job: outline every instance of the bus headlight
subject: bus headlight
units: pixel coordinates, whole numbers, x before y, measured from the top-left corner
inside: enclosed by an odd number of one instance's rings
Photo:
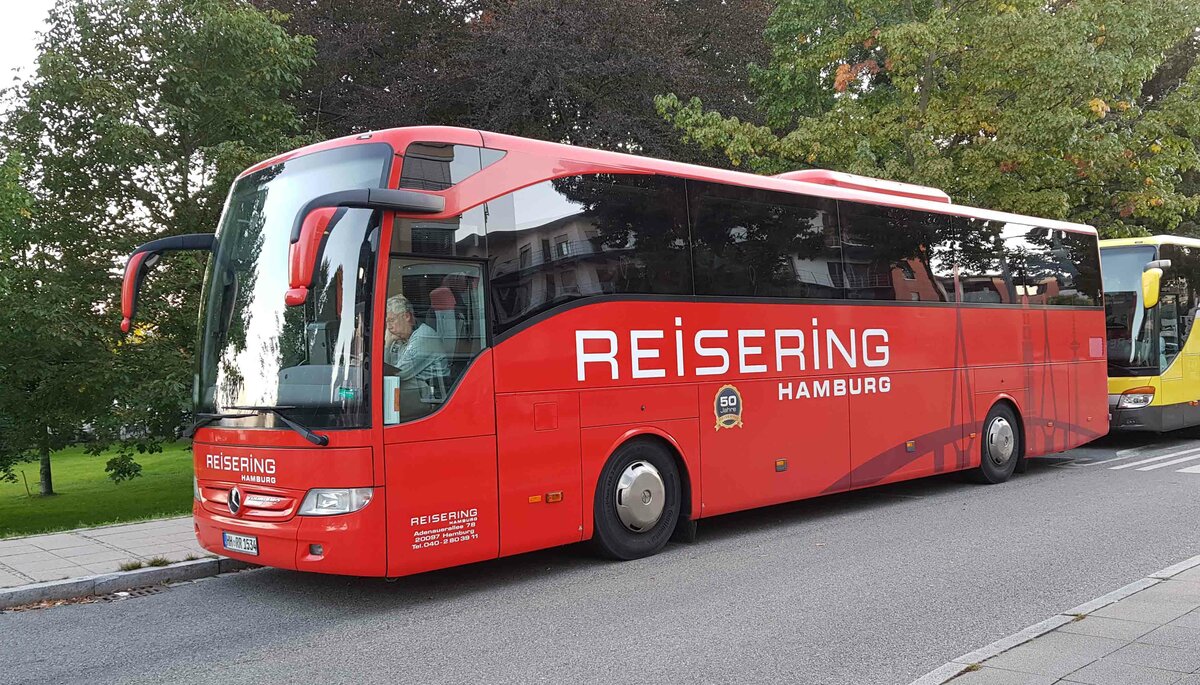
[[[360,510],[371,501],[373,494],[373,488],[338,488],[336,489],[312,489],[306,495],[298,512],[301,515],[321,516],[351,513]]]
[[[198,477],[194,475],[193,480],[193,493],[195,501],[202,502],[202,498],[201,491],[198,484]]]
[[[1150,386],[1131,388],[1123,393],[1118,401],[1117,409],[1133,409],[1142,408],[1150,405],[1154,397],[1155,389]]]

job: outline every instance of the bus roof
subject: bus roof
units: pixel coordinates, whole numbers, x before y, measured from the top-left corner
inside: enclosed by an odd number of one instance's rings
[[[1200,239],[1169,235],[1148,236],[1129,238],[1108,239],[1100,241],[1100,248],[1113,247],[1121,247],[1141,245],[1147,245],[1158,246],[1170,244],[1196,248],[1200,248]]]
[[[387,129],[325,141],[273,157],[247,169],[244,175],[300,155],[352,144],[371,142],[389,142],[400,155],[409,142],[438,142],[462,144],[467,136],[487,148],[521,153],[530,156],[569,160],[575,168],[558,176],[577,175],[580,168],[587,168],[589,173],[634,173],[670,175],[698,181],[706,181],[797,194],[900,208],[993,221],[1022,224],[1093,235],[1097,234],[1094,228],[1088,225],[990,210],[953,203],[943,191],[923,186],[823,170],[808,170],[768,176],[570,145],[457,127],[433,126],[418,126]],[[508,192],[555,176],[533,180],[510,188]],[[505,159],[494,165],[503,168]],[[493,198],[479,198],[480,203]]]

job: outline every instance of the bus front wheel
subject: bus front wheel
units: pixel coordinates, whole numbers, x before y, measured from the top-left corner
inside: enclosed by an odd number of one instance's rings
[[[601,555],[614,559],[629,560],[654,555],[663,548],[674,532],[679,515],[681,492],[678,470],[671,454],[659,443],[646,439],[635,439],[619,447],[607,461],[600,475],[595,495],[593,544]]]
[[[993,484],[1005,482],[1010,478],[1023,455],[1018,419],[1011,407],[1005,404],[997,404],[990,410],[984,422],[981,450],[981,463],[974,475],[978,482]]]

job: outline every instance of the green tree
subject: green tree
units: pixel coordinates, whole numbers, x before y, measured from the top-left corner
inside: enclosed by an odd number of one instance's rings
[[[124,449],[105,467],[116,480],[138,475],[134,451],[155,450],[183,424],[191,384],[196,300],[204,259],[171,255],[149,280],[141,299],[139,328],[129,337],[119,335],[120,264],[135,245],[166,235],[213,231],[232,175],[253,161],[311,141],[298,135],[300,123],[287,99],[313,61],[312,40],[290,36],[278,23],[282,15],[262,12],[239,0],[60,0],[51,13],[48,29],[41,41],[36,75],[16,91],[17,106],[5,126],[6,145],[25,160],[21,183],[30,193],[26,232],[8,230],[7,260],[25,261],[8,296],[28,309],[7,313],[27,336],[37,364],[59,364],[53,384],[38,392],[23,384],[0,383],[0,425],[22,425],[9,450],[46,456],[42,490],[49,490],[48,450],[78,439],[86,428],[91,449],[98,451],[118,440]]]
[[[733,115],[754,116],[747,103],[746,63],[768,57],[762,37],[770,6],[769,0],[490,0],[415,0],[401,4],[386,0],[252,0],[258,6],[287,12],[289,29],[317,38],[317,67],[305,77],[299,108],[326,135],[342,135],[375,129],[428,124],[455,125],[555,141],[719,164],[725,159],[684,142],[655,110],[654,95],[672,90],[692,92]]]
[[[660,96],[658,109],[690,139],[722,152],[734,162],[762,173],[821,167],[941,187],[959,202],[1095,224],[1107,235],[1173,230],[1197,211],[1196,175],[1200,162],[1195,141],[1200,140],[1200,71],[1196,65],[1200,5],[1186,0],[1078,0],[1048,3],[1019,0],[981,3],[932,0],[899,3],[888,0],[784,0],[772,15],[765,35],[771,46],[770,63],[751,71],[765,125],[754,125],[707,108],[701,99]]]

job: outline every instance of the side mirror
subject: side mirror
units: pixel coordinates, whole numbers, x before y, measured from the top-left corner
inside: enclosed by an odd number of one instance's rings
[[[421,214],[437,214],[445,211],[445,197],[416,191],[374,188],[343,191],[322,195],[308,202],[297,215],[293,225],[289,258],[289,287],[284,300],[289,307],[305,303],[316,269],[316,260],[325,236],[335,225],[347,208],[359,208]]]
[[[142,245],[135,249],[127,260],[122,289],[122,319],[121,330],[127,333],[131,329],[132,321],[135,315],[141,285],[147,273],[157,265],[163,253],[170,251],[194,250],[211,251],[215,241],[215,234],[190,234],[159,239]]]
[[[345,208],[322,207],[313,210],[305,217],[301,229],[299,241],[291,243],[289,257],[289,288],[285,295],[285,301],[288,306],[302,305],[306,300],[316,266],[316,257],[325,235],[345,213]]]
[[[1153,267],[1142,272],[1142,292],[1143,306],[1147,309],[1153,308],[1158,304],[1160,295],[1160,285],[1163,272],[1161,268]]]

